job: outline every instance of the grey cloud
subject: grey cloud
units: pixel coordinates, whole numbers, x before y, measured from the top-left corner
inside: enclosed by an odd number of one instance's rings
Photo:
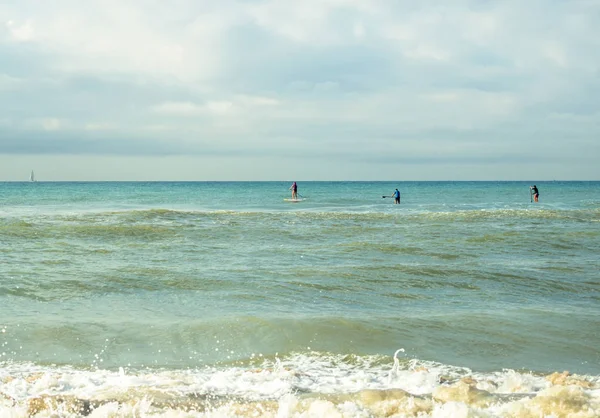
[[[131,28],[111,15],[107,5],[104,23],[119,21],[119,36],[131,35],[122,51],[111,50],[121,40],[112,36],[111,26],[98,25],[81,42],[111,37],[110,49],[97,56],[97,50],[80,47],[68,37],[55,39],[56,44],[44,44],[44,38],[20,43],[0,41],[0,73],[22,81],[0,92],[0,154],[138,155],[143,156],[178,155],[271,156],[295,155],[372,163],[386,163],[389,150],[400,154],[405,164],[465,163],[523,163],[537,148],[546,162],[572,164],[572,154],[590,154],[590,146],[600,133],[597,99],[600,93],[597,3],[580,1],[544,3],[496,2],[467,0],[456,3],[375,1],[353,10],[351,4],[315,3],[322,15],[315,19],[295,19],[278,10],[265,21],[251,17],[248,7],[277,6],[277,2],[199,3],[185,0],[175,7],[161,3],[132,2],[126,18],[132,20]],[[93,7],[102,9],[104,3],[73,2],[20,10],[22,22],[32,13],[39,13],[38,23],[60,16],[60,6],[70,5],[93,23]],[[180,46],[182,54],[180,62],[156,62],[156,72],[151,67],[154,58],[145,53],[129,59],[128,55],[147,34],[167,49],[161,57],[176,57]],[[267,107],[247,102],[236,107],[236,96],[265,96],[274,102]],[[156,112],[166,103],[187,103],[198,112]],[[205,113],[207,103],[233,103],[233,113]],[[305,38],[285,35],[287,18]],[[112,61],[98,70],[91,64],[108,56]],[[207,64],[215,64],[217,70],[195,77]],[[489,19],[489,27],[470,14],[474,11]],[[439,59],[427,55],[428,47],[445,55]],[[365,34],[354,36],[353,29],[358,21]],[[68,52],[56,47],[68,45]],[[205,54],[204,47],[216,47]]]
[[[386,82],[392,82],[395,78],[392,60],[387,51],[366,46],[356,45],[338,46],[296,43],[288,39],[277,37],[254,25],[246,25],[231,30],[223,41],[223,49],[228,52],[227,66],[216,79],[225,89],[260,91],[280,91],[295,82],[303,81],[315,84],[330,81],[339,82],[342,90],[363,91],[384,88]]]
[[[25,132],[0,132],[0,154],[32,154],[36,155],[53,154],[70,154],[74,155],[82,154],[117,155],[169,155],[182,153],[181,149],[174,153],[167,142],[158,140],[146,140],[142,142],[123,138],[101,138],[95,137],[82,138],[83,135],[59,133]]]
[[[47,77],[49,74],[48,67],[52,62],[52,56],[35,45],[27,44],[9,44],[0,42],[0,71],[12,77],[19,78],[34,78]]]

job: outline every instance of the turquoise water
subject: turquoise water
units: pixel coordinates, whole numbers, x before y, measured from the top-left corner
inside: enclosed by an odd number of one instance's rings
[[[286,202],[291,182],[137,183],[0,183],[0,410],[19,416],[31,415],[35,399],[49,395],[56,401],[39,408],[41,416],[56,410],[70,416],[88,415],[73,407],[90,401],[99,415],[135,416],[142,407],[147,414],[170,416],[176,411],[205,416],[388,416],[380,411],[383,393],[397,405],[397,415],[409,417],[421,400],[422,416],[464,416],[478,408],[493,416],[539,416],[544,399],[587,397],[575,413],[596,415],[600,404],[600,182],[538,182],[540,203],[530,202],[529,182],[299,182],[299,192],[306,199],[299,203]],[[463,386],[471,378],[470,390],[494,398],[485,405],[459,397],[450,402],[439,394]],[[571,374],[558,383],[547,376],[567,369]],[[403,194],[401,206],[388,197],[397,186]],[[391,389],[402,389],[412,399],[409,412],[404,393],[389,395]]]

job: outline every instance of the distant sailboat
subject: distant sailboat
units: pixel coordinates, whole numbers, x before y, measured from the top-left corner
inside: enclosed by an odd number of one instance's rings
[[[35,182],[36,181],[35,178],[34,172],[32,169],[30,176],[30,180],[31,182]]]

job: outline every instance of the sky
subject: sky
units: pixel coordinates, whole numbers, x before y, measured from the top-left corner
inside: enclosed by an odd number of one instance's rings
[[[454,0],[450,1],[356,0],[52,0],[5,0],[0,3],[0,181],[23,181],[33,169],[39,181],[188,180],[600,180],[600,0]]]

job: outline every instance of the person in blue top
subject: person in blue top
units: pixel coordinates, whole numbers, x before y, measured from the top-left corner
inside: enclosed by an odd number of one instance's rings
[[[395,204],[400,204],[400,199],[401,195],[398,189],[396,188],[392,196],[393,196],[395,200]]]

